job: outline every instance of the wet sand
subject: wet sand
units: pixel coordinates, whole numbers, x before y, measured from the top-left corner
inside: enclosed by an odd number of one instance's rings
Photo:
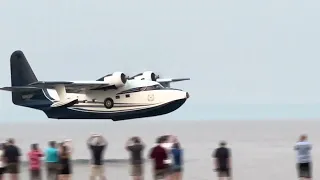
[[[118,180],[124,180],[129,178],[128,165],[126,164],[121,163],[119,164],[106,164],[106,175],[108,180],[113,180],[111,179]],[[90,168],[88,165],[84,164],[73,164],[73,180],[88,180],[89,178],[90,172]],[[20,176],[21,180],[25,180],[29,179],[29,174],[28,170],[26,166],[24,166],[21,168],[21,172]],[[151,179],[150,173],[148,171],[146,174],[146,179]],[[43,178],[46,179],[46,173],[44,170],[42,173]]]

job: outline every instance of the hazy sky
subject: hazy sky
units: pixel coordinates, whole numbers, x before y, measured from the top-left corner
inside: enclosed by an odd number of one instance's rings
[[[168,115],[157,117],[159,119],[212,119],[315,118],[320,117],[320,75],[319,34],[320,2],[315,0],[272,0],[264,1],[248,0],[234,1],[212,0],[177,1],[170,0],[106,1],[71,0],[65,1],[43,1],[38,0],[20,1],[2,0],[0,4],[0,86],[10,85],[10,74],[9,59],[12,52],[19,49],[24,52],[39,80],[94,80],[113,71],[124,71],[128,76],[147,70],[152,70],[166,77],[191,77],[191,81],[177,83],[172,86],[188,91],[191,95],[189,101],[178,110]],[[7,92],[0,92],[1,120],[47,119],[43,112],[14,106],[11,101],[11,94]]]

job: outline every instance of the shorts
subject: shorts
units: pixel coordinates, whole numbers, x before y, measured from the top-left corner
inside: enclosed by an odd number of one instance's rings
[[[41,170],[39,169],[37,170],[30,170],[30,179],[41,179]]]
[[[141,164],[132,164],[131,167],[131,176],[142,176],[143,172],[143,165]]]
[[[91,176],[100,176],[104,175],[104,165],[92,165],[91,170]]]
[[[0,168],[0,175],[2,175],[6,172],[6,168],[5,167],[1,167],[3,168]]]
[[[218,177],[230,177],[230,172],[229,168],[223,167],[221,168],[219,168],[217,169]]]
[[[170,173],[168,172],[170,172],[168,168],[164,169],[158,169],[154,170],[154,179],[156,180],[160,180],[161,178],[161,180],[166,178]]]
[[[183,170],[183,168],[181,166],[177,165],[173,165],[171,169],[173,173],[182,172]]]
[[[58,163],[48,162],[46,163],[47,173],[51,175],[53,174],[57,174],[58,170]]]
[[[298,163],[297,165],[298,177],[311,178],[312,178],[311,167],[311,163]]]
[[[19,172],[19,167],[18,163],[9,163],[8,165],[7,163],[6,172],[6,173],[11,174],[18,174]]]
[[[67,175],[72,174],[72,172],[70,164],[60,164],[60,165],[59,169],[58,174],[63,175]]]

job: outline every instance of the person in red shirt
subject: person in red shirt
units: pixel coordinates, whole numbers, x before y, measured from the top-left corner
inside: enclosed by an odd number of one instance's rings
[[[154,180],[162,179],[166,178],[167,174],[168,166],[164,161],[168,159],[168,155],[167,152],[165,148],[160,145],[165,142],[166,139],[162,137],[161,137],[157,139],[157,145],[153,148],[152,148],[150,153],[149,158],[153,160],[153,168]]]
[[[41,157],[45,156],[44,155],[40,149],[38,148],[38,144],[32,144],[31,146],[31,150],[28,154],[29,163],[30,179],[33,180],[41,180]]]

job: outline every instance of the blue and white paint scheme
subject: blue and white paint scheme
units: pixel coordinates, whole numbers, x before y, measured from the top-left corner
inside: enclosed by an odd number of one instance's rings
[[[61,119],[111,119],[115,121],[156,116],[166,114],[174,111],[183,105],[189,97],[189,94],[179,89],[170,88],[170,83],[187,80],[191,80],[189,78],[171,79],[162,79],[152,71],[141,73],[131,77],[126,76],[123,72],[116,72],[102,77],[94,81],[38,81],[23,52],[18,50],[12,53],[10,60],[11,72],[11,87],[4,87],[0,89],[12,92],[12,102],[16,105],[41,110],[46,114],[48,118]]]

